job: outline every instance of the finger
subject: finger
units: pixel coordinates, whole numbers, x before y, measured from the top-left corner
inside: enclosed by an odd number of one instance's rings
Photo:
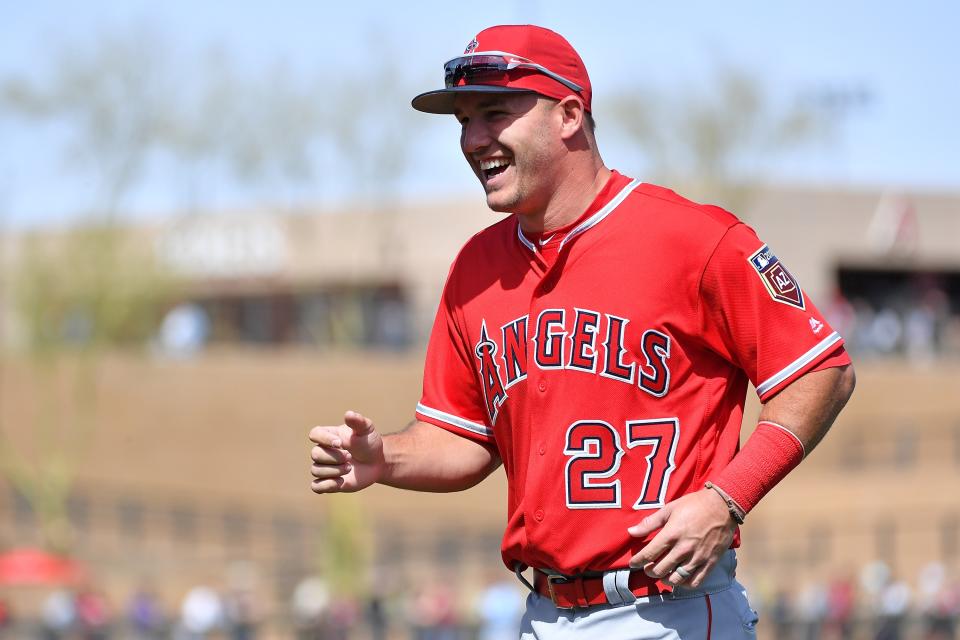
[[[351,453],[343,449],[319,446],[314,446],[311,450],[311,458],[315,463],[322,464],[343,464],[348,462],[352,459]]]
[[[344,482],[343,478],[341,476],[340,478],[319,480],[314,479],[311,483],[311,490],[316,493],[320,494],[327,493],[333,493],[340,492]]]
[[[356,412],[351,411],[347,411],[344,416],[345,423],[357,436],[364,436],[374,431],[374,426],[372,420]]]
[[[699,570],[689,559],[688,561],[678,563],[670,569],[668,569],[668,573],[662,581],[673,586],[678,586],[686,583],[688,587],[694,576],[698,574]]]
[[[653,567],[669,550],[672,543],[668,537],[660,534],[653,539],[647,545],[631,558],[630,565],[633,568],[644,568]]]
[[[716,564],[716,560],[708,560],[696,569],[695,571],[691,570],[691,576],[688,580],[689,586],[695,588],[700,586],[712,570]]]
[[[311,429],[308,435],[309,440],[318,445],[338,448],[342,446],[342,439],[336,427],[322,426],[316,426]]]
[[[660,579],[666,578],[671,579],[680,577],[676,572],[676,567],[680,566],[689,561],[690,553],[675,547],[657,561],[651,563],[644,569],[648,576]],[[680,578],[680,582],[684,581]]]
[[[649,563],[654,563],[660,560],[670,549],[676,541],[676,537],[662,530],[651,540],[636,554],[630,559],[630,566],[634,568],[646,567]]]
[[[654,531],[663,527],[669,518],[672,509],[670,505],[667,505],[646,517],[637,524],[630,527],[627,530],[630,535],[636,537],[645,537]]]
[[[311,466],[311,473],[315,478],[320,479],[334,478],[342,476],[352,470],[352,465],[348,464],[340,465],[321,465],[315,464]]]

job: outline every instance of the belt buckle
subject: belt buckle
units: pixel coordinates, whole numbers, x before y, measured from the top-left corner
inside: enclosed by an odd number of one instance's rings
[[[561,606],[557,601],[554,585],[556,583],[564,584],[570,582],[565,576],[558,574],[546,574],[548,592],[555,607],[562,610],[574,610],[576,606]]]

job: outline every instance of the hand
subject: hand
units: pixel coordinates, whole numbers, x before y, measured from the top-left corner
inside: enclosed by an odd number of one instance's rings
[[[315,445],[311,451],[312,464],[311,472],[314,477],[310,488],[316,493],[356,492],[378,481],[385,465],[382,435],[376,430],[371,420],[356,412],[349,411],[344,414],[344,424],[337,426],[317,426],[311,429],[308,437]]]
[[[630,567],[643,568],[647,575],[675,586],[683,584],[694,588],[700,585],[732,542],[736,526],[723,499],[714,491],[706,489],[680,497],[627,530],[630,535],[641,538],[645,537],[657,529],[663,528],[643,549],[631,558]],[[686,578],[675,571],[680,565],[691,574]]]

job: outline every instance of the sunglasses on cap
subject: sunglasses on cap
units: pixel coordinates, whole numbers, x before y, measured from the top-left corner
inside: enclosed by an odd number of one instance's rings
[[[584,89],[575,83],[527,59],[508,53],[497,51],[490,51],[457,57],[450,60],[444,64],[445,78],[445,88],[451,88],[457,86],[462,82],[467,85],[480,84],[492,81],[502,83],[508,80],[508,73],[514,69],[532,69],[549,77],[564,85],[573,91],[579,93]]]

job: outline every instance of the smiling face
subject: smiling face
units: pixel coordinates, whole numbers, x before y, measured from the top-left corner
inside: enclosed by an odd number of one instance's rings
[[[559,119],[555,113],[557,102],[531,93],[464,93],[456,97],[454,113],[461,126],[461,148],[465,157],[484,188],[488,205],[492,210],[527,215],[542,214],[550,200],[556,184],[557,158],[565,149],[559,131]]]

